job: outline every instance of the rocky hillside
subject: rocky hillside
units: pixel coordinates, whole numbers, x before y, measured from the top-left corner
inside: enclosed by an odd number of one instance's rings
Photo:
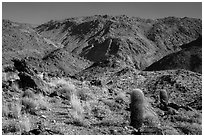
[[[150,65],[154,62],[167,55],[172,52],[179,51],[182,44],[188,43],[196,39],[201,33],[201,20],[192,18],[179,18],[171,17],[160,19],[154,20],[123,16],[111,16],[106,15],[102,16],[96,16],[86,17],[72,18],[64,20],[58,21],[51,21],[41,25],[36,28],[39,34],[54,41],[59,42],[64,45],[64,50],[67,50],[74,54],[78,55],[93,62],[99,62],[107,59],[113,56],[119,61],[125,62],[129,65],[134,65],[138,69],[143,69]]]
[[[100,76],[98,81],[94,80],[90,81],[83,80],[83,82],[70,78],[58,78],[47,76],[43,76],[33,73],[33,71],[27,67],[27,63],[16,61],[21,65],[21,69],[16,65],[14,72],[8,71],[3,73],[3,90],[2,95],[3,99],[2,112],[2,134],[35,135],[130,135],[134,134],[151,135],[202,135],[202,89],[201,74],[185,70],[161,71],[156,72],[140,71],[130,68],[122,68],[114,72]],[[144,107],[144,120],[139,133],[135,133],[135,129],[130,124],[130,94],[134,88],[139,88],[143,91],[145,100]],[[168,97],[168,102],[166,107],[162,106],[159,95],[161,90],[166,90]]]
[[[3,20],[2,27],[2,61],[3,65],[8,66],[13,66],[13,64],[12,60],[15,59],[25,59],[33,65],[38,70],[42,72],[45,71],[50,71],[48,72],[53,73],[57,72],[61,74],[71,75],[85,68],[88,63],[79,57],[74,56],[67,52],[62,49],[60,49],[64,46],[60,43],[54,42],[42,36],[35,31],[31,25],[27,24],[18,23],[9,21],[10,20]],[[55,61],[56,60],[59,62],[55,63]]]
[[[134,135],[138,134],[143,135],[202,135],[202,76],[200,72],[202,56],[201,26],[201,20],[192,18],[181,18],[169,17],[155,20],[124,16],[95,15],[97,16],[71,18],[59,21],[51,21],[38,26],[34,28],[32,25],[3,20],[2,27],[2,134],[7,135]],[[137,122],[134,122],[131,115],[134,110],[132,109],[131,94],[136,89],[141,89],[142,101],[140,105],[137,121],[141,123],[140,127],[136,128]],[[159,71],[154,65],[164,69]],[[161,92],[165,92],[165,97],[161,96]],[[166,63],[172,63],[169,67]],[[137,103],[133,102],[137,108]]]
[[[37,34],[35,30],[33,30],[31,26],[28,24],[24,24],[20,23],[12,22],[8,20],[3,20],[2,23],[2,58],[3,64],[10,63],[12,63],[10,61],[14,56],[22,58],[27,56],[38,57],[43,57],[46,53],[46,52],[54,50],[56,48],[51,44],[47,43],[44,39],[44,38]]]
[[[200,73],[202,73],[202,37],[199,37],[198,39],[187,44],[185,44],[181,46],[182,50],[178,52],[170,54],[166,56],[157,62],[153,63],[152,65],[145,69],[149,71],[162,70],[179,69],[184,69],[189,70]]]

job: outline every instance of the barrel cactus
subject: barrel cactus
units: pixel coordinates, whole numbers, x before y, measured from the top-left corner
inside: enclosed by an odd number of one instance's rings
[[[168,102],[168,95],[166,90],[160,90],[160,101],[161,105],[165,108],[167,108]]]
[[[142,126],[144,119],[143,114],[144,116],[144,95],[142,91],[143,90],[138,89],[134,89],[131,94],[131,100],[130,109],[131,113],[130,120],[131,120],[130,125],[139,131],[140,131],[140,127]]]

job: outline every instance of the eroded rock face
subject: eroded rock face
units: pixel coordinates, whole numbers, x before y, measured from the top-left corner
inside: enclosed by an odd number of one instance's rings
[[[93,62],[97,62],[105,60],[111,56],[115,56],[117,60],[122,60],[126,62],[134,64],[136,68],[143,69],[168,54],[180,50],[180,45],[188,43],[191,41],[196,39],[201,33],[201,20],[197,19],[189,18],[180,18],[170,17],[161,19],[153,20],[148,20],[136,18],[130,18],[126,16],[119,16],[113,17],[109,16],[105,17],[101,16],[93,16],[89,17],[73,18],[65,20],[49,22],[41,25],[36,28],[41,35],[62,43],[65,47],[64,48],[71,52],[87,59]]]
[[[140,134],[145,135],[149,134],[154,135],[160,134],[165,135],[171,135],[202,134],[202,74],[183,69],[156,71],[145,71],[137,70],[144,68],[168,54],[177,52],[188,62],[190,59],[182,55],[191,55],[195,67],[201,55],[201,44],[196,40],[193,46],[186,44],[197,38],[201,33],[201,20],[197,19],[168,17],[163,19],[153,20],[134,18],[130,18],[126,16],[105,16],[96,16],[76,18],[72,18],[60,21],[51,21],[37,27],[38,33],[26,24],[15,23],[10,21],[3,21],[3,62],[2,66],[3,70],[2,87],[3,108],[2,127],[3,134],[36,134],[100,134],[129,135],[133,133],[137,123],[131,124],[130,107],[131,91],[137,88],[143,90],[141,105],[138,110],[142,110],[138,117],[144,116],[144,120],[140,123],[139,127],[141,127]],[[21,94],[28,89],[33,91],[26,94],[32,94],[28,100],[34,101],[33,103],[39,103],[39,109],[31,115],[24,113],[21,109],[23,103],[18,104],[26,98]],[[12,130],[17,126],[24,121],[26,126],[31,123],[26,132],[22,130]],[[163,98],[161,102],[160,90],[165,90],[168,94],[168,100]],[[8,106],[14,106],[14,110],[8,110]],[[25,121],[21,116],[27,115]],[[19,119],[14,113],[20,114]],[[137,106],[138,102],[137,100],[134,106]],[[26,45],[30,43],[35,43],[32,45]],[[161,107],[162,103],[166,107]],[[7,130],[12,125],[11,130]],[[41,132],[34,133],[36,130]],[[45,93],[44,95],[37,93]],[[60,132],[52,132],[56,130]],[[48,106],[49,109],[44,109]]]
[[[133,17],[131,18],[124,15],[120,16],[95,16],[75,18],[71,18],[59,21],[51,21],[43,24],[33,29],[31,25],[25,24],[15,23],[7,20],[3,20],[3,64],[10,63],[13,57],[23,58],[27,56],[31,56],[36,59],[30,61],[33,62],[37,59],[40,65],[36,67],[48,72],[56,73],[58,76],[73,75],[88,67],[94,63],[101,62],[114,58],[115,62],[123,62],[124,65],[131,65],[138,69],[142,70],[144,69],[156,61],[169,54],[181,50],[181,45],[191,42],[201,35],[201,20],[192,18],[180,18],[170,17],[154,20]],[[197,57],[192,56],[192,60],[197,60]],[[192,69],[197,71],[197,67]]]
[[[2,62],[3,64],[7,64],[7,63],[11,64],[12,62],[11,60],[14,58],[24,58],[28,56],[39,58],[43,57],[47,52],[55,49],[56,48],[52,45],[49,45],[40,35],[39,36],[35,30],[34,31],[31,25],[27,24],[20,23],[14,22],[7,20],[3,20],[2,23]]]
[[[146,70],[151,71],[165,70],[176,69],[184,69],[200,73],[202,73],[202,37],[199,37],[198,39],[187,44],[185,44],[181,46],[182,50],[178,52],[170,54],[166,56],[157,62],[153,63],[153,64],[146,68]]]
[[[18,72],[17,74],[19,78],[17,83],[18,83],[19,88],[22,88],[20,89],[25,90],[29,88],[33,88],[34,89],[39,91],[37,92],[44,92],[40,89],[43,87],[43,82],[37,75],[37,70],[35,70],[32,66],[27,63],[25,59],[14,59],[12,60],[14,63],[14,69]]]

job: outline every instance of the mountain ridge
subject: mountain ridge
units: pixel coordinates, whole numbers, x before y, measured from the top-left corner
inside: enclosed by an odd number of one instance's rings
[[[163,58],[157,62],[154,63],[145,69],[146,70],[151,71],[160,70],[177,69],[185,69],[196,72],[201,73],[202,73],[202,38],[201,36],[197,39],[187,44],[185,44],[181,46],[182,50],[168,55]]]
[[[44,36],[54,40],[59,41],[71,52],[85,58],[90,61],[95,62],[102,60],[106,60],[110,55],[117,56],[119,60],[122,60],[126,62],[133,63],[136,68],[140,69],[144,69],[155,61],[159,60],[166,55],[176,51],[180,50],[179,44],[180,45],[184,44],[196,39],[201,33],[201,20],[197,19],[189,18],[180,18],[170,17],[162,19],[153,20],[134,18],[130,18],[126,16],[113,17],[103,15],[105,16],[99,16],[75,18],[67,19],[63,21],[52,21],[41,25],[37,27],[38,32]],[[108,39],[112,39],[113,48],[115,52],[111,53],[108,52],[111,46],[106,44]],[[114,48],[114,45],[119,45],[117,48]],[[67,29],[66,33],[63,32]],[[183,30],[182,32],[179,30]]]
[[[52,20],[37,27],[32,26],[32,25],[3,20],[2,27],[2,134],[27,135],[51,135],[55,134],[66,135],[133,135],[137,134],[146,135],[202,135],[202,74],[199,72],[202,61],[202,24],[200,19],[167,17],[167,18],[153,20],[134,17],[122,16],[98,16],[92,16],[71,18],[59,21]],[[131,92],[138,88],[144,93],[143,115],[144,119],[139,132],[131,126],[130,107]],[[171,62],[188,66],[189,64],[196,67],[192,69],[179,67],[145,71],[149,66],[153,65],[167,57],[172,55],[177,58],[170,58],[170,62],[164,61],[164,66]],[[165,91],[168,99],[164,105],[161,101],[160,92]]]

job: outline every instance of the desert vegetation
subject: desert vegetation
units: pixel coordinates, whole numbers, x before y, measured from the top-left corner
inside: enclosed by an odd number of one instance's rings
[[[25,24],[4,20],[2,24],[2,118],[2,134],[7,135],[130,135],[134,134],[149,135],[202,135],[202,86],[201,55],[202,43],[200,38],[202,37],[201,28],[202,24],[200,19],[168,17],[167,18],[151,20],[125,16],[96,15],[97,16],[70,18],[65,20],[57,21],[53,20],[35,27]],[[170,59],[172,66],[166,64]]]

